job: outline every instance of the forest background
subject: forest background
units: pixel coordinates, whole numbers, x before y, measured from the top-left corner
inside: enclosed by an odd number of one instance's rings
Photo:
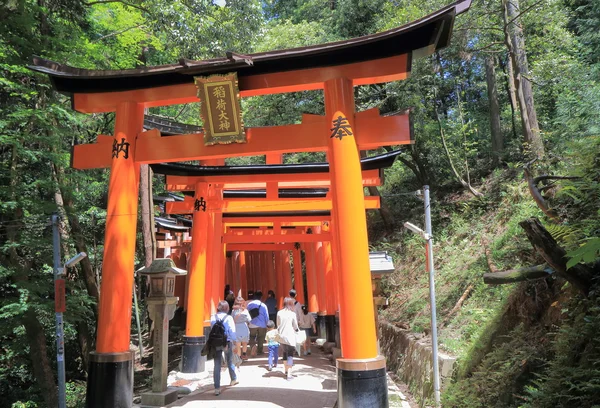
[[[404,221],[422,222],[422,203],[414,192],[427,183],[432,188],[441,349],[458,356],[458,367],[452,381],[444,385],[444,407],[591,407],[600,403],[600,306],[598,299],[598,258],[600,247],[600,2],[593,0],[474,0],[470,10],[457,18],[451,47],[414,62],[411,77],[405,81],[355,88],[357,111],[378,107],[384,115],[411,109],[416,140],[386,173],[386,186],[368,191],[382,196],[382,210],[368,215],[371,248],[391,252],[398,270],[383,283],[391,304],[382,314],[388,321],[412,331],[428,334],[427,277],[424,271],[422,242],[401,228]],[[76,171],[69,168],[71,146],[94,141],[98,134],[112,134],[114,114],[82,115],[71,110],[68,98],[53,91],[46,77],[26,69],[33,54],[81,68],[122,69],[222,56],[229,50],[246,53],[316,44],[378,32],[415,20],[447,4],[442,0],[145,0],[1,0],[0,9],[0,343],[0,407],[56,407],[56,356],[54,334],[52,251],[50,213],[60,212],[63,258],[84,250],[90,256],[68,274],[65,324],[69,407],[83,406],[88,351],[93,350],[102,260],[108,170]],[[260,126],[299,123],[301,113],[324,114],[322,91],[247,98],[243,103],[245,125]],[[150,109],[149,113],[200,126],[198,104]],[[515,269],[516,283],[485,284],[482,274]],[[141,217],[136,265],[152,260],[144,246]],[[285,163],[325,160],[320,154],[289,154]],[[230,164],[265,161],[262,157],[228,160]],[[153,176],[155,193],[160,193],[164,182]],[[147,192],[148,177],[142,177],[141,193]]]

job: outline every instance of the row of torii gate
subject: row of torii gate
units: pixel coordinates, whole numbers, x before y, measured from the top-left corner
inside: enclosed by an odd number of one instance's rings
[[[114,136],[99,135],[95,144],[75,145],[71,163],[76,169],[110,168],[107,213],[96,351],[89,355],[87,407],[132,407],[133,355],[129,349],[140,164],[156,164],[156,171],[167,175],[167,189],[194,193],[183,202],[167,203],[167,213],[193,213],[192,248],[187,281],[187,311],[185,355],[204,334],[204,325],[225,284],[225,251],[274,251],[285,266],[291,250],[295,259],[296,242],[304,246],[318,266],[308,277],[309,309],[330,315],[339,310],[342,357],[337,360],[339,407],[383,407],[388,405],[385,359],[378,354],[371,283],[365,209],[379,207],[378,197],[364,197],[364,186],[381,185],[381,167],[361,167],[360,151],[413,142],[409,114],[381,117],[377,109],[355,112],[354,87],[407,79],[414,58],[425,56],[449,44],[455,16],[469,9],[470,0],[451,4],[424,18],[389,31],[334,43],[248,55],[228,53],[226,57],[203,61],[182,60],[177,64],[116,71],[82,70],[35,57],[31,69],[48,74],[56,90],[71,95],[74,110],[85,113],[115,112]],[[143,131],[144,109],[199,101],[194,78],[235,72],[241,97],[310,90],[324,90],[325,115],[303,115],[301,124],[246,129],[247,142],[208,145],[198,133],[163,136],[157,130]],[[240,287],[275,285],[282,296],[294,283],[289,269],[269,267],[268,255],[248,256],[239,254]],[[328,164],[287,166],[281,163],[283,153],[326,151]],[[222,165],[227,157],[266,155],[266,165],[240,169]],[[259,189],[254,198],[224,198],[229,191]],[[241,278],[249,259],[258,264],[261,273]],[[325,188],[324,197],[302,196],[300,189]],[[200,160],[201,166],[160,164]],[[393,154],[373,160],[394,159]]]

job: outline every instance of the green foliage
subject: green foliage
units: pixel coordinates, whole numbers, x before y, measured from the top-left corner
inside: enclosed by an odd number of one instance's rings
[[[589,300],[574,300],[566,307],[567,311],[560,329],[556,332],[550,348],[551,356],[535,379],[525,389],[526,404],[522,404],[523,408],[577,407],[588,408],[597,407],[600,400],[600,340],[597,335],[600,329],[600,305],[597,299]]]

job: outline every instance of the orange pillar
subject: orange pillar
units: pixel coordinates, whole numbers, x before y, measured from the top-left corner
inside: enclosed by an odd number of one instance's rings
[[[256,274],[255,273],[256,281],[256,285],[255,290],[257,291],[259,290],[264,293],[263,290],[263,283],[264,285],[262,272],[261,267],[262,269],[262,254],[259,250],[258,252],[255,252],[255,256]]]
[[[203,335],[203,327],[205,304],[205,290],[207,266],[207,227],[209,219],[208,212],[200,208],[193,213],[192,236],[192,246],[188,277],[188,296],[186,326],[186,336],[194,337]],[[196,185],[195,200],[206,200],[208,196],[208,187],[207,183],[199,183]]]
[[[297,292],[297,299],[300,303],[305,304],[306,300],[304,289],[304,282],[302,270],[302,263],[301,254],[299,249],[294,249],[292,253],[293,254],[294,272],[294,287]]]
[[[277,290],[276,294],[278,297],[278,308],[279,310],[283,309],[283,301],[285,297],[289,296],[289,293],[285,289],[283,273],[282,260],[281,251],[275,251],[275,267],[277,283]]]
[[[316,259],[315,247],[313,243],[305,243],[305,258],[306,272],[307,286],[308,308],[309,312],[316,313],[319,311],[319,306],[318,299]]]
[[[204,329],[206,288],[208,225],[209,217],[206,207],[198,206],[193,213],[191,258],[189,264],[187,302],[186,327],[186,333],[184,337],[182,355],[182,373],[194,373],[203,372],[205,368],[205,363],[200,353],[204,343]],[[199,203],[205,202],[208,197],[208,183],[197,183],[195,190],[195,200]]]
[[[333,261],[331,249],[332,246],[330,241],[324,241],[323,244],[324,272],[325,272],[325,289],[326,287],[325,295],[326,309],[328,315],[335,315],[337,308],[336,299],[335,295],[337,282],[335,280],[333,268]]]
[[[318,315],[327,315],[327,307],[325,297],[326,297],[325,276],[325,269],[323,247],[323,242],[314,243],[315,258],[317,287],[317,299],[319,307]],[[316,228],[316,232],[320,233],[320,227]]]
[[[274,256],[272,251],[268,251],[270,252],[266,252],[267,267],[267,271],[269,278],[269,286],[268,290],[273,290],[277,296],[281,294],[278,291],[276,275],[273,256]]]
[[[247,296],[248,287],[247,266],[247,252],[243,251],[240,251],[239,256],[240,279],[240,283],[242,291],[241,295],[245,300]]]
[[[283,279],[284,291],[286,294],[286,296],[289,296],[289,292],[292,288],[292,274],[291,265],[290,252],[287,250],[282,251],[282,259]]]
[[[133,391],[133,376],[122,373],[133,373],[133,354],[129,349],[134,270],[134,260],[136,240],[136,229],[138,205],[138,193],[140,166],[135,163],[136,138],[143,128],[143,106],[133,102],[121,102],[116,106],[115,124],[107,207],[101,289],[98,310],[98,322],[96,351],[89,354],[87,401],[88,406],[98,407],[111,406],[131,406]]]
[[[214,261],[213,253],[215,249],[214,234],[214,213],[207,208],[208,215],[206,232],[208,239],[207,243],[206,272],[205,282],[204,313],[204,326],[210,325],[210,320],[211,316],[215,311],[215,306],[213,303],[213,280],[215,279],[214,266],[213,267]],[[212,188],[209,186],[209,199],[212,193]]]
[[[97,353],[129,353],[134,261],[136,238],[136,229],[138,202],[139,166],[134,160],[134,155],[137,135],[142,130],[143,120],[143,106],[132,102],[123,102],[118,105],[115,118],[115,130],[108,196],[102,276],[96,349]]]
[[[331,121],[327,129],[330,137],[328,149],[330,165],[333,170],[331,183],[334,188],[332,196],[337,222],[333,227],[338,229],[341,272],[344,278],[340,280],[340,329],[343,342],[342,354],[344,359],[376,359],[378,355],[370,274],[366,218],[364,207],[364,197],[359,153],[354,136],[354,115],[355,111],[352,81],[344,78],[337,78],[325,82],[325,95],[326,115]],[[354,323],[360,321],[360,326]]]
[[[224,245],[222,242],[223,229],[224,229],[222,221],[222,212],[215,209],[213,217],[213,237],[212,239],[214,243],[212,257],[213,261],[211,269],[211,273],[213,274],[212,287],[212,298],[216,313],[216,307],[219,301],[223,300],[224,284],[225,279],[224,274]],[[222,188],[215,188],[215,195],[213,201],[219,209],[222,201]]]

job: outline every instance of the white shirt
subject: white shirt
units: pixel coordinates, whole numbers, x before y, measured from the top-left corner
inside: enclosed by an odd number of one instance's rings
[[[298,331],[298,325],[297,320],[296,313],[286,308],[284,308],[277,313],[277,324],[280,337],[280,343],[289,345],[294,346],[296,345],[296,331]]]

